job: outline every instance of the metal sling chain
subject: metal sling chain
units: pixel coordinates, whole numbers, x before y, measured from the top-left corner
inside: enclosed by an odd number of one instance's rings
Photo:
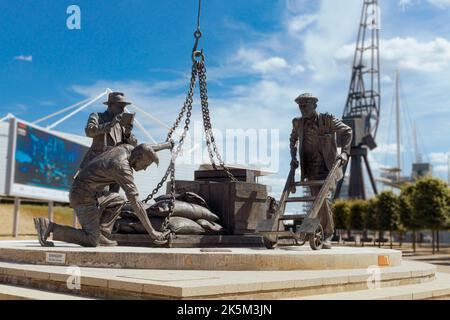
[[[170,198],[169,213],[166,217],[162,226],[161,231],[164,235],[169,229],[169,221],[174,212],[175,202],[175,163],[184,143],[188,130],[189,132],[190,119],[192,115],[192,109],[194,89],[198,76],[199,82],[203,120],[209,156],[213,166],[217,171],[217,167],[214,161],[214,154],[215,154],[222,168],[233,182],[236,182],[237,180],[225,165],[217,148],[213,134],[209,112],[206,78],[206,70],[204,62],[205,58],[202,50],[197,50],[200,38],[202,37],[202,33],[200,29],[201,5],[201,0],[199,0],[198,16],[197,23],[197,28],[194,34],[195,42],[192,52],[192,59],[193,63],[191,73],[190,85],[186,99],[180,112],[175,122],[169,131],[166,142],[170,140],[176,130],[184,117],[186,112],[185,126],[177,146],[172,152],[171,161],[166,171],[164,176],[155,189],[147,197],[143,202],[148,203],[159,191],[170,175],[171,188],[170,193]],[[171,233],[167,233],[166,236],[171,238]]]
[[[200,92],[204,126],[206,141],[211,162],[215,170],[217,170],[214,160],[214,154],[218,161],[220,166],[225,172],[229,178],[233,183],[238,181],[231,172],[226,166],[218,150],[215,139],[213,134],[211,121],[209,112],[209,108],[206,75],[206,68],[203,60],[198,62],[197,67],[199,78]]]
[[[184,104],[173,126],[169,131],[166,141],[167,142],[170,140],[173,134],[178,127],[185,114],[186,110],[189,110],[187,115],[190,119],[191,114],[193,99],[193,94],[197,76],[196,65],[193,65],[192,69],[190,85],[186,99]],[[169,176],[171,172],[171,164],[169,164],[165,174],[157,186],[146,198],[143,202],[148,203],[158,193],[160,189],[166,181]],[[184,141],[183,133],[180,139],[180,142],[182,138]],[[187,125],[189,127],[190,120]],[[186,124],[185,127],[186,130]]]
[[[174,151],[172,149],[172,154],[171,161],[169,166],[168,171],[170,171],[170,179],[171,185],[170,196],[169,213],[166,217],[162,226],[161,231],[163,234],[169,230],[169,225],[170,219],[173,214],[175,206],[175,166],[176,160],[182,149],[186,137],[189,130],[190,123],[190,119],[192,115],[192,95],[188,93],[188,99],[190,99],[190,103],[187,106],[187,112],[185,121],[185,125],[183,129],[183,132],[180,139],[178,144]],[[192,90],[195,85],[196,74],[193,73],[194,82],[194,86],[191,86]],[[189,92],[193,93],[193,90]]]

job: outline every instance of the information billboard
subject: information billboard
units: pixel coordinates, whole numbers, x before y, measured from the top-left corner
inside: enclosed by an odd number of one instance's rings
[[[9,146],[9,176],[10,182],[8,195],[36,199],[49,200],[63,202],[68,202],[68,194],[75,174],[88,148],[85,144],[58,133],[33,125],[21,120],[13,118],[10,123]]]

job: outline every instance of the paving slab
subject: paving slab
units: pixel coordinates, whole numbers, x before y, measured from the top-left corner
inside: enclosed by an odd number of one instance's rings
[[[32,264],[59,265],[65,266],[74,265],[81,267],[97,267],[143,269],[180,270],[217,270],[242,271],[246,270],[261,271],[315,270],[348,269],[360,269],[372,266],[379,266],[380,260],[384,263],[388,261],[387,267],[400,266],[402,259],[402,253],[396,250],[373,248],[337,247],[330,250],[313,251],[309,246],[298,247],[287,247],[270,250],[263,248],[228,248],[225,253],[223,249],[217,249],[216,253],[212,247],[206,251],[199,248],[156,248],[134,247],[109,247],[87,248],[56,241],[54,248],[42,248],[37,241],[25,240],[23,241],[0,241],[0,261],[9,261]]]
[[[435,278],[433,281],[417,284],[392,287],[387,287],[338,293],[323,295],[313,295],[305,297],[298,297],[290,299],[292,300],[420,300],[446,297],[450,299],[450,274],[436,273]]]
[[[80,297],[75,295],[62,294],[56,293],[40,290],[25,288],[16,286],[6,285],[0,284],[0,300],[90,300],[92,299]]]
[[[138,269],[105,268],[80,267],[79,272],[82,289],[89,288],[87,294],[100,293],[108,298],[134,296],[141,298],[194,299],[224,299],[243,298],[274,299],[298,296],[313,295],[368,288],[373,269],[307,270],[279,271],[247,271],[185,270]],[[64,289],[68,279],[71,275],[68,267],[14,263],[10,262],[0,262],[0,278],[4,281],[16,281],[20,280],[31,286],[37,282],[44,285],[49,282],[54,286]],[[430,277],[412,277],[413,273],[418,275],[420,270],[431,270],[429,264],[407,261],[400,266],[392,267],[385,267],[377,269],[382,286],[396,285],[398,281],[404,281],[408,284],[431,281]],[[49,280],[43,280],[45,274],[49,274]],[[115,292],[108,296],[109,291]]]

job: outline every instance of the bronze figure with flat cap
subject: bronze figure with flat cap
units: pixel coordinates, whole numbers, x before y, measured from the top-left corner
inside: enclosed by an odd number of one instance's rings
[[[352,129],[346,125],[340,120],[329,114],[318,113],[316,109],[319,99],[315,96],[309,93],[305,93],[294,99],[301,111],[302,117],[293,119],[293,129],[290,137],[291,165],[297,168],[301,168],[301,181],[325,180],[337,158],[343,159],[342,164],[347,163],[350,152],[352,137]],[[324,249],[331,248],[331,240],[334,230],[334,225],[331,213],[331,204],[328,198],[324,203],[319,212],[319,216],[325,235]],[[336,134],[340,134],[343,147],[340,155],[337,154]],[[311,196],[315,196],[320,192],[320,187],[313,187],[310,187]],[[337,175],[336,180],[342,179],[343,175],[342,168]],[[299,153],[300,161],[296,158]]]

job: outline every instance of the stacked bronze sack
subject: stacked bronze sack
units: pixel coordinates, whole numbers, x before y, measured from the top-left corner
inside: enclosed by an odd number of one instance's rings
[[[174,211],[169,220],[169,227],[171,231],[178,235],[222,234],[225,232],[224,228],[217,223],[219,217],[211,212],[205,200],[197,194],[190,192],[175,195],[175,200]],[[120,217],[116,222],[114,228],[114,233],[125,234],[146,234],[146,230],[138,219],[129,205],[125,205],[122,210]],[[155,229],[160,230],[164,222],[170,211],[170,195],[164,195],[155,199],[155,204],[145,204],[147,215]]]

